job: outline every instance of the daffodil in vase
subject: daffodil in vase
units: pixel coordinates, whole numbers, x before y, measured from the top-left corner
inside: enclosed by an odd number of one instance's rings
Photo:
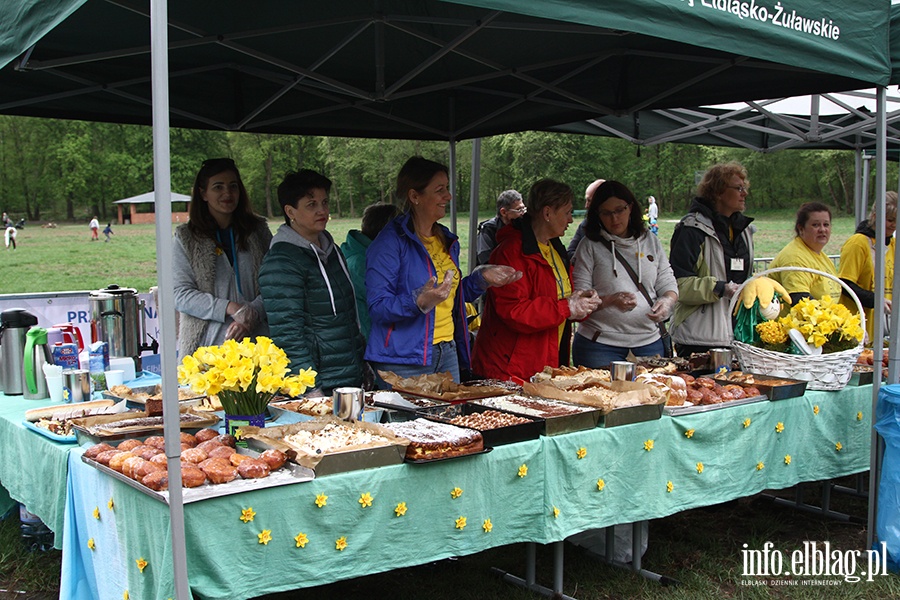
[[[280,392],[293,397],[302,395],[309,388],[314,387],[317,373],[311,369],[300,370],[297,375],[290,375],[289,360],[283,350],[273,343],[270,338],[259,336],[254,343],[249,337],[242,341],[228,340],[221,345],[200,347],[191,355],[184,357],[178,369],[179,384],[187,385],[196,393],[218,396],[226,415],[226,430],[231,434],[236,426],[248,424],[263,427],[265,422],[266,407],[275,394]]]

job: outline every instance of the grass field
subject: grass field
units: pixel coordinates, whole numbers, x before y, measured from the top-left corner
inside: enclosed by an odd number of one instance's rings
[[[89,228],[84,224],[60,226],[52,230],[29,226],[18,232],[18,250],[2,250],[2,276],[0,280],[0,293],[6,294],[101,289],[113,283],[145,292],[157,282],[155,226],[151,225],[115,225],[111,243],[90,241]],[[756,257],[773,257],[793,236],[793,213],[776,213],[757,217],[755,239]],[[854,231],[855,225],[849,216],[835,219],[831,241],[825,250],[829,254],[839,254],[841,245]],[[335,219],[331,221],[328,229],[340,245],[350,229],[359,228],[359,219]],[[466,270],[469,241],[467,212],[458,216],[459,231],[462,248],[462,269]],[[677,218],[661,218],[659,235],[667,249]],[[563,237],[567,244],[578,225],[574,222]],[[270,225],[274,231],[281,222],[271,218]],[[491,216],[483,213],[480,221]]]

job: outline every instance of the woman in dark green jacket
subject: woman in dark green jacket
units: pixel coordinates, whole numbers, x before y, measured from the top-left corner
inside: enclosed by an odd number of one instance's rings
[[[288,175],[278,187],[278,195],[285,217],[285,223],[279,227],[260,269],[259,282],[269,322],[271,339],[289,356],[291,372],[311,367],[317,372],[315,392],[329,395],[334,387],[362,385],[364,340],[360,331],[353,286],[343,255],[326,229],[329,218],[328,197],[332,181],[314,171],[305,169]]]

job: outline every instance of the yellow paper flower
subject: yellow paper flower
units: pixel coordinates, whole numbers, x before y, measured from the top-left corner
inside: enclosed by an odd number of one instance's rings
[[[100,512],[99,507],[95,507],[92,514],[95,519],[98,520],[100,519]]]
[[[372,506],[373,500],[372,495],[368,492],[364,492],[366,493],[362,493],[358,501],[362,508],[364,508]]]
[[[863,418],[863,414],[862,412],[858,412],[856,417],[858,421],[861,421]]]
[[[674,485],[672,481],[667,481],[666,487],[667,493],[671,493],[673,491],[674,487]]]
[[[689,439],[692,438],[695,432],[695,430],[693,429],[689,429],[684,432],[685,437]]]
[[[553,506],[552,509],[552,513],[554,518],[558,518],[560,511],[556,506]]]
[[[309,540],[305,533],[299,532],[294,538],[297,547],[301,548],[305,548]]]
[[[137,559],[136,562],[138,568],[140,573],[143,574],[145,568],[147,567],[148,563],[142,556],[141,558]]]
[[[240,520],[246,523],[253,521],[256,514],[252,508],[253,507],[249,507],[242,510]]]
[[[320,508],[325,506],[327,504],[327,500],[328,496],[323,493],[321,493],[316,496],[315,501],[316,506]]]
[[[489,533],[493,530],[493,525],[489,517],[483,521],[483,523],[482,527],[485,533]]]
[[[780,433],[784,431],[784,425],[782,422],[778,422],[775,427],[775,431],[778,433]]]
[[[749,427],[751,423],[751,419],[750,418],[746,418],[743,422],[743,428],[747,428]]]
[[[342,536],[336,540],[335,546],[337,551],[342,551],[347,548],[347,540],[346,536]]]
[[[703,472],[704,468],[704,464],[701,462],[697,462],[696,465],[696,469],[698,473],[699,474],[701,474]]]
[[[108,504],[107,505],[109,510],[113,510],[114,508],[114,501],[112,497],[108,500]]]
[[[649,451],[648,452],[652,450],[654,446],[654,440],[650,439],[648,439],[643,443],[643,447],[645,451]]]
[[[582,447],[577,450],[576,455],[579,460],[584,458],[585,457],[587,453],[587,449],[584,447]]]
[[[764,463],[761,461],[757,463],[756,468],[757,471],[761,471],[764,467]]]
[[[461,530],[465,528],[467,524],[467,520],[465,516],[459,516],[455,521],[455,528]]]
[[[836,451],[840,452],[842,450],[843,446],[841,442],[837,442],[835,445],[835,447]]]
[[[792,456],[790,454],[786,454],[788,455],[785,455],[784,460],[785,465],[790,465],[792,460]]]
[[[527,475],[528,468],[526,464],[522,464],[518,469],[518,474],[517,472],[518,477],[523,478]]]
[[[407,511],[407,506],[405,502],[399,502],[396,506],[394,510],[396,517],[400,517],[405,515]]]
[[[123,600],[130,600],[130,595],[128,590],[125,590],[123,593]]]
[[[267,529],[263,529],[261,533],[257,534],[258,536],[258,543],[263,545],[267,545],[272,539],[271,530]]]
[[[87,542],[87,546],[91,551],[95,550],[95,542],[94,538],[90,538]]]
[[[455,487],[450,491],[451,498],[456,499],[460,497],[462,495],[463,491],[460,487]]]
[[[597,485],[598,491],[603,491],[605,487],[606,484],[604,479],[601,478],[597,480]]]
[[[820,411],[820,409],[818,405],[814,405],[813,409],[814,415],[818,415]]]

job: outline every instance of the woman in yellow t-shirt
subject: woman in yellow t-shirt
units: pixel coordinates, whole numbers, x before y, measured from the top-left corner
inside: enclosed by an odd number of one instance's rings
[[[807,202],[802,205],[797,213],[795,225],[796,236],[775,258],[770,264],[770,268],[789,267],[801,267],[818,270],[837,277],[837,273],[832,261],[823,251],[831,237],[831,210],[825,205],[818,202]],[[772,274],[771,278],[781,283],[790,294],[793,304],[803,298],[820,299],[828,294],[833,300],[839,300],[841,287],[837,282],[819,275],[798,271],[787,271]]]

